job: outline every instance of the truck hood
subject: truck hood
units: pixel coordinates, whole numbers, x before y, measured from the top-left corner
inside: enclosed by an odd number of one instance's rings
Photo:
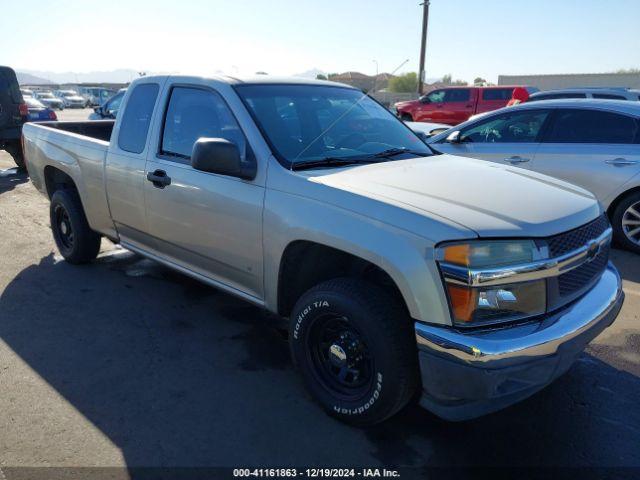
[[[567,231],[580,226],[596,218],[602,211],[595,197],[586,190],[568,183],[523,169],[501,165],[479,160],[448,155],[437,155],[432,157],[418,158],[352,167],[343,169],[316,171],[317,176],[310,176],[309,180],[434,218],[444,218],[460,226],[475,231],[480,237],[544,237]]]

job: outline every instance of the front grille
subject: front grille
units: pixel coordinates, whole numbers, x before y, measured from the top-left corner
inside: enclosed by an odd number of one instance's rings
[[[609,245],[604,245],[597,256],[591,261],[548,281],[548,309],[553,310],[561,307],[571,302],[587,292],[600,277],[608,262],[610,250]],[[583,226],[568,232],[545,239],[549,249],[550,258],[557,257],[571,252],[586,245],[591,241],[599,237],[610,226],[607,217],[603,215],[597,219]]]
[[[582,265],[558,277],[558,292],[561,297],[565,298],[572,295],[591,284],[605,269],[609,255],[609,246],[603,248],[599,254],[590,262]]]
[[[583,226],[565,233],[554,236],[547,239],[547,243],[549,247],[549,253],[552,258],[568,253],[585,245],[591,240],[596,238],[604,232],[609,227],[609,223],[607,217],[603,215],[597,219]]]

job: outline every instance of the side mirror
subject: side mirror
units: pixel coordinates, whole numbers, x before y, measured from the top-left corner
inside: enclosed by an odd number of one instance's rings
[[[94,108],[94,112],[97,114],[101,114],[102,108],[101,106],[97,106],[95,107]]]
[[[431,103],[431,100],[425,95],[419,99],[420,102],[426,104]]]
[[[461,132],[457,130],[451,133],[447,136],[446,141],[453,144],[461,143]]]
[[[106,114],[104,115],[108,118],[110,118],[115,119],[116,117],[117,111],[115,110],[107,110]]]
[[[234,143],[222,138],[201,138],[196,141],[193,147],[191,158],[191,166],[197,170],[231,176],[249,180],[255,178],[256,172],[255,164],[248,166],[243,165],[239,149]]]

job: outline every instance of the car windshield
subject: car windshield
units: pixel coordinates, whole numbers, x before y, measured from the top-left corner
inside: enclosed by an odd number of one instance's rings
[[[288,167],[320,160],[374,159],[381,161],[397,158],[401,154],[416,156],[432,155],[432,151],[409,129],[386,109],[359,90],[341,87],[314,85],[262,85],[237,85],[236,89],[250,111],[280,160],[286,162]]]

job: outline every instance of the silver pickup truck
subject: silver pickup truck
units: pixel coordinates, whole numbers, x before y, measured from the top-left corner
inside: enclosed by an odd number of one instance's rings
[[[87,263],[98,255],[101,237],[289,319],[291,354],[312,396],[332,415],[359,426],[386,420],[416,397],[425,408],[448,420],[463,420],[497,410],[530,396],[566,371],[586,345],[615,319],[623,302],[620,277],[609,261],[611,228],[593,194],[570,184],[518,168],[447,155],[435,155],[414,133],[383,107],[357,89],[335,83],[265,77],[244,81],[225,77],[154,76],[136,79],[127,91],[116,121],[25,124],[23,138],[28,171],[35,186],[51,199],[50,216],[54,238],[63,258],[72,263]]]

